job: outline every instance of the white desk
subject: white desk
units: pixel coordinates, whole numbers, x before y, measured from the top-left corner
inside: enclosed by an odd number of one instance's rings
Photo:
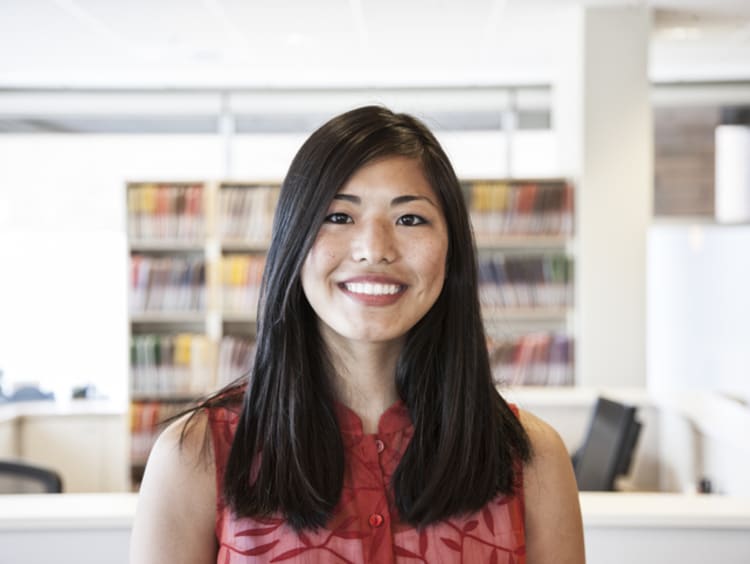
[[[52,494],[0,496],[0,564],[44,564],[52,562],[59,564],[127,564],[129,537],[137,499],[135,494]]]
[[[734,498],[715,496],[668,494],[618,494],[585,492],[580,495],[585,531],[587,562],[591,564],[624,564],[628,563],[649,564],[703,564],[707,562],[726,564],[747,564],[750,560],[750,498]]]
[[[127,406],[107,401],[93,400],[74,400],[70,401],[42,401],[0,404],[0,458],[19,458],[25,461],[54,469],[62,475],[64,491],[69,493],[127,491],[129,487],[128,456]]]
[[[584,520],[588,564],[704,564],[709,561],[724,564],[747,564],[750,560],[750,500],[712,496],[685,496],[674,494],[625,494],[581,493],[581,501]],[[61,495],[0,496],[0,564],[101,564],[127,564],[129,535],[136,504],[136,494],[65,494]]]

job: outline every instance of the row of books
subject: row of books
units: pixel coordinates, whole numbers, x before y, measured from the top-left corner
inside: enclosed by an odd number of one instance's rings
[[[499,385],[569,386],[574,384],[574,340],[569,335],[553,332],[537,332],[510,339],[490,339],[488,346],[493,377]]]
[[[222,291],[223,308],[225,312],[256,313],[263,272],[266,260],[265,255],[240,254],[231,254],[222,256],[221,266],[223,293]]]
[[[130,404],[130,428],[131,436],[130,447],[131,453],[130,460],[132,465],[144,465],[154,443],[164,427],[164,422],[180,414],[191,406],[193,402],[169,402],[147,401],[145,402],[134,402]]]
[[[198,242],[202,240],[205,226],[204,213],[204,191],[201,184],[188,184],[145,183],[141,184],[130,184],[127,188],[127,205],[128,209],[127,222],[129,239],[134,240],[182,240]]]
[[[252,368],[253,364],[255,349],[255,342],[251,337],[233,336],[224,336],[221,341],[219,346],[217,387],[220,388],[236,380],[241,377],[247,376]]]
[[[565,182],[526,182],[518,184],[492,181],[475,181],[468,184],[469,208],[477,240],[482,240],[511,235],[570,235],[573,230],[573,187]],[[128,231],[131,240],[179,240],[201,242],[205,232],[204,189],[202,184],[140,183],[127,185]],[[236,240],[264,244],[269,241],[273,217],[280,190],[278,186],[261,185],[223,184],[219,191],[219,232],[223,240]]]
[[[561,307],[571,305],[573,296],[573,261],[565,255],[512,255],[495,254],[481,256],[479,262],[479,286],[481,303],[489,308],[546,307]],[[175,256],[169,257],[155,257],[136,254],[131,257],[131,308],[132,312],[155,311],[199,311],[205,306],[205,261],[201,258]],[[257,305],[265,260],[265,255],[233,254],[223,256],[221,263],[224,311],[254,312]]]
[[[247,375],[252,367],[255,343],[251,337],[227,335],[219,341],[216,377],[214,382],[214,358],[212,342],[203,334],[180,333],[176,334],[139,334],[132,337],[130,350],[131,394],[132,398],[162,398],[166,400],[201,396],[218,389],[242,376]]]
[[[219,194],[219,221],[221,240],[237,240],[258,243],[267,243],[270,239],[273,216],[280,190],[277,186],[262,186],[222,185]]]
[[[567,307],[573,304],[573,262],[571,258],[561,254],[549,255],[505,255],[497,253],[490,255],[480,254],[478,265],[479,273],[479,294],[482,305],[485,309]]]
[[[166,400],[177,398],[196,397],[212,392],[241,377],[248,375],[252,367],[256,342],[249,336],[224,336],[219,344],[217,378],[213,378],[211,346],[206,335],[192,334],[160,335],[134,335],[131,344],[131,393],[134,398],[162,398]],[[488,349],[494,378],[499,383],[506,385],[571,385],[573,381],[573,338],[563,333],[542,331],[511,338],[488,338]]]
[[[171,335],[150,334],[134,335],[131,340],[130,353],[131,393],[133,397],[160,397],[167,398],[200,396],[214,389],[213,372],[213,359],[211,343],[205,335],[186,333]]]
[[[532,182],[517,184],[488,181],[484,182],[479,181],[469,184],[469,209],[476,238],[480,241],[506,236],[525,235],[570,235],[573,231],[573,189],[571,185],[561,182],[540,183]]]
[[[206,267],[205,260],[201,257],[178,256],[162,257],[134,254],[131,258],[130,312],[171,312],[202,311],[205,306]]]

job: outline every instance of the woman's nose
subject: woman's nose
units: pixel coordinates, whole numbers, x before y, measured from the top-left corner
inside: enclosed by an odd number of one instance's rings
[[[361,224],[352,241],[352,257],[355,262],[366,262],[370,264],[393,263],[398,257],[398,251],[394,228],[388,221],[373,220]]]

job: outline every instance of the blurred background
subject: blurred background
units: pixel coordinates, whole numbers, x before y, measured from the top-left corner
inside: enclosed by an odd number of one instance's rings
[[[98,483],[111,490],[137,479],[160,417],[247,370],[251,357],[257,287],[275,193],[296,150],[310,132],[336,113],[374,102],[419,115],[436,132],[463,182],[477,232],[493,369],[501,385],[568,389],[582,413],[601,389],[619,389],[636,402],[666,401],[681,392],[715,393],[731,403],[733,421],[745,421],[750,393],[747,339],[750,220],[750,3],[740,0],[583,1],[579,0],[316,0],[242,1],[1,0],[0,13],[0,390],[9,399],[19,392],[53,394],[58,405],[77,397],[99,400],[97,410],[112,416],[113,433],[85,439],[128,450],[134,471]],[[655,423],[646,443],[653,452],[640,466],[643,488],[692,489],[706,468],[659,472]],[[737,476],[716,472],[721,489],[748,491]],[[564,438],[579,442],[586,419],[579,417]],[[73,433],[89,433],[85,420]]]

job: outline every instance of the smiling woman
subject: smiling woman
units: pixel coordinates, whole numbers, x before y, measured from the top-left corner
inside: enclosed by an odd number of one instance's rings
[[[131,562],[235,563],[248,562],[493,562],[577,564],[584,561],[581,522],[572,469],[563,443],[548,425],[506,403],[492,384],[478,299],[476,259],[466,207],[453,168],[433,134],[417,119],[379,107],[364,107],[333,118],[312,134],[293,160],[280,194],[261,293],[256,356],[252,373],[214,396],[165,431],[152,451],[142,485],[132,540]]]

